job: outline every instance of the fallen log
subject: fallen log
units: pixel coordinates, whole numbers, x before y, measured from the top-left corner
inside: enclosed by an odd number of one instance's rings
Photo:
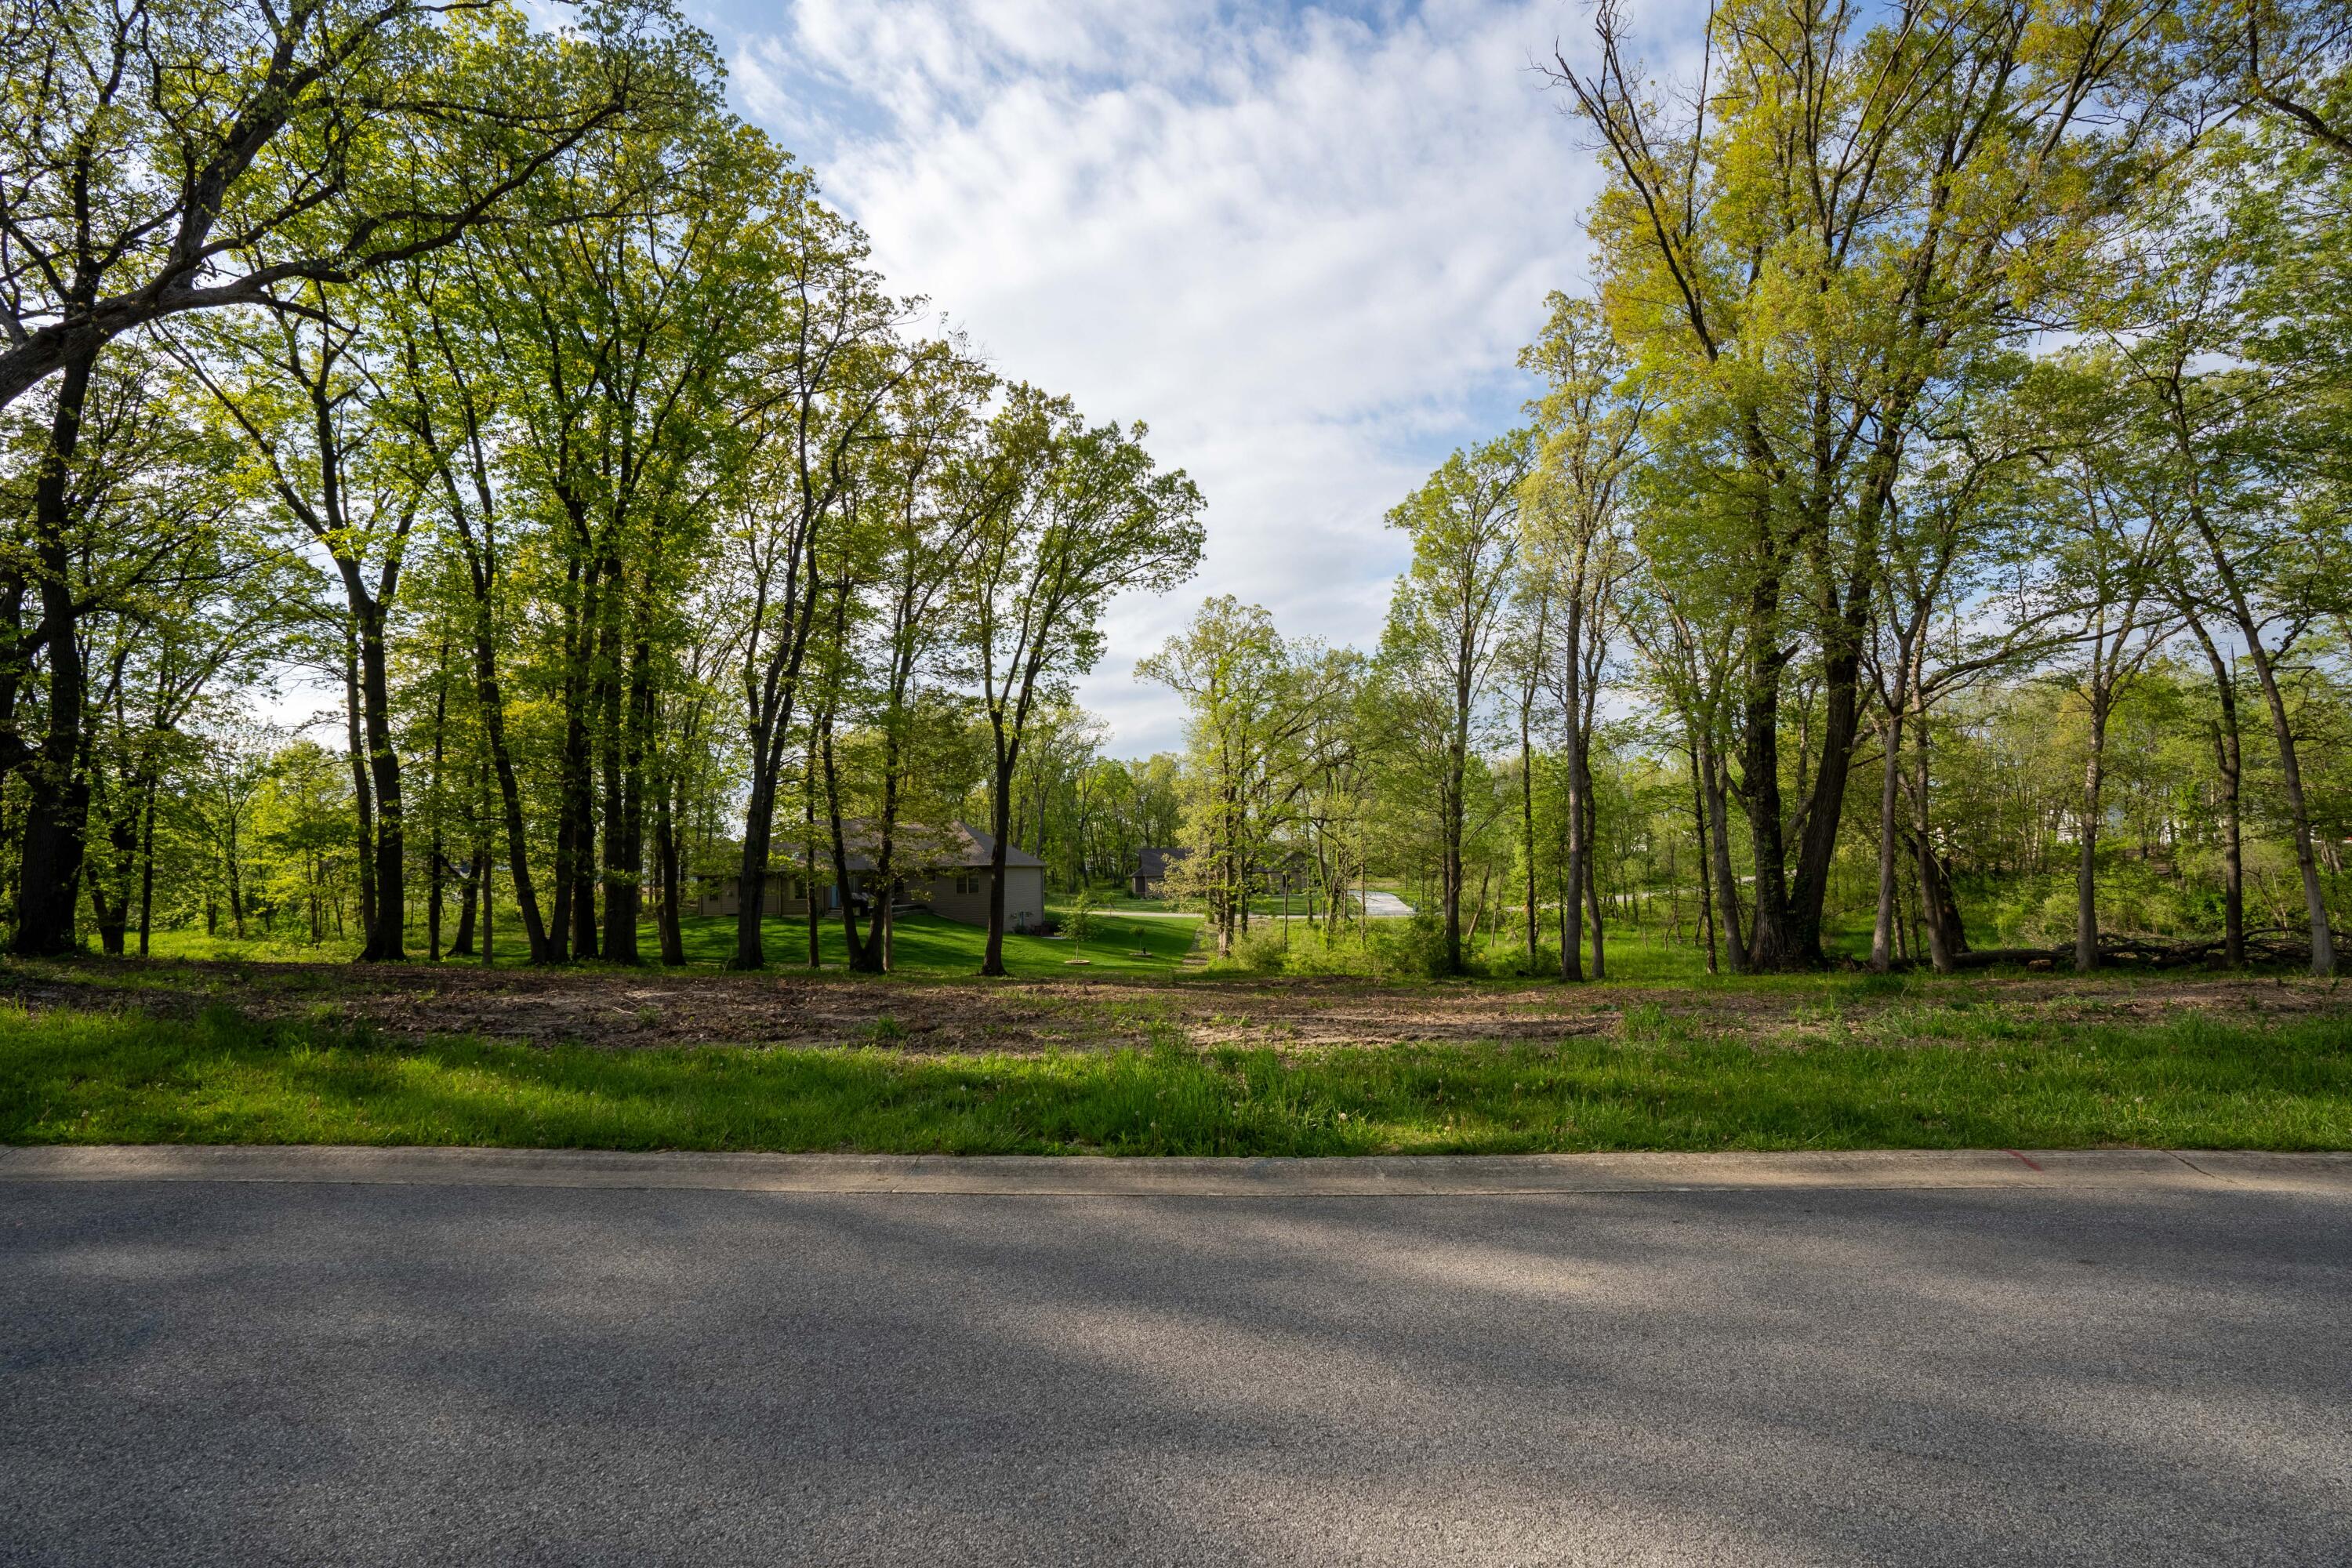
[[[2163,969],[2201,966],[2221,967],[2226,943],[2221,937],[2179,939],[2137,933],[2102,935],[2098,945],[2099,965]],[[2053,946],[1976,949],[1956,955],[1954,968],[1972,970],[2009,965],[2042,970],[2074,967],[2074,944],[2068,942]],[[2308,936],[2292,928],[2246,932],[2242,942],[2248,966],[2307,965],[2311,958]]]

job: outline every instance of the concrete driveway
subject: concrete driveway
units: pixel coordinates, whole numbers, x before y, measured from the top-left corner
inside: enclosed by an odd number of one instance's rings
[[[1311,1190],[1129,1196],[1002,1193],[670,1190],[504,1185],[488,1161],[434,1185],[127,1180],[0,1182],[0,1560],[12,1563],[606,1562],[937,1563],[2330,1563],[2352,1559],[2352,1184],[2249,1188],[2158,1180],[1909,1188],[1886,1183],[1352,1196]]]

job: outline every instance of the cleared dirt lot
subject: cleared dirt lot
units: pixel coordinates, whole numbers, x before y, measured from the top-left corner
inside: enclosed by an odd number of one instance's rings
[[[1562,985],[1508,983],[1406,985],[1309,978],[962,982],[575,970],[544,972],[417,965],[382,970],[328,965],[88,961],[0,968],[0,998],[27,1008],[135,1008],[180,1016],[225,1004],[255,1017],[335,1017],[406,1037],[458,1033],[545,1045],[569,1041],[622,1048],[679,1045],[877,1046],[913,1052],[1108,1049],[1165,1042],[1300,1049],[1411,1041],[1536,1040],[1628,1032],[1731,1035],[1796,1043],[1868,1033],[1900,1037],[1916,1020],[1921,1037],[1943,1037],[1937,1016],[1982,1008],[2023,1022],[2152,1022],[2186,1014],[2238,1021],[2352,1015],[2352,994],[2328,984],[2293,977],[2111,973],[2092,977],[1915,977],[1895,989],[1851,976],[1777,977],[1693,986]]]

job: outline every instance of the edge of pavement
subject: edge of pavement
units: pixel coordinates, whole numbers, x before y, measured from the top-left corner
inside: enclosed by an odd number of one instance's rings
[[[410,1146],[156,1144],[0,1146],[0,1182],[188,1182],[696,1190],[814,1194],[1192,1197],[1526,1195],[1737,1189],[2042,1189],[2144,1188],[2352,1194],[2352,1151],[2312,1152],[2125,1149],[1665,1152],[1259,1158],[894,1155],[613,1151]]]

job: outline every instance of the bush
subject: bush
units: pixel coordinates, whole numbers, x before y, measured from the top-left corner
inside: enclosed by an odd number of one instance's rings
[[[1371,928],[1371,946],[1379,973],[1423,978],[1443,977],[1447,972],[1443,926],[1434,915],[1423,910],[1404,921],[1382,921]]]
[[[1484,963],[1484,973],[1494,978],[1529,978],[1556,977],[1559,973],[1559,955],[1557,948],[1539,946],[1531,956],[1523,945],[1515,944],[1505,949],[1490,951]]]
[[[1286,969],[1291,945],[1278,924],[1257,924],[1239,936],[1234,947],[1234,961],[1239,967],[1260,973],[1278,973]]]

